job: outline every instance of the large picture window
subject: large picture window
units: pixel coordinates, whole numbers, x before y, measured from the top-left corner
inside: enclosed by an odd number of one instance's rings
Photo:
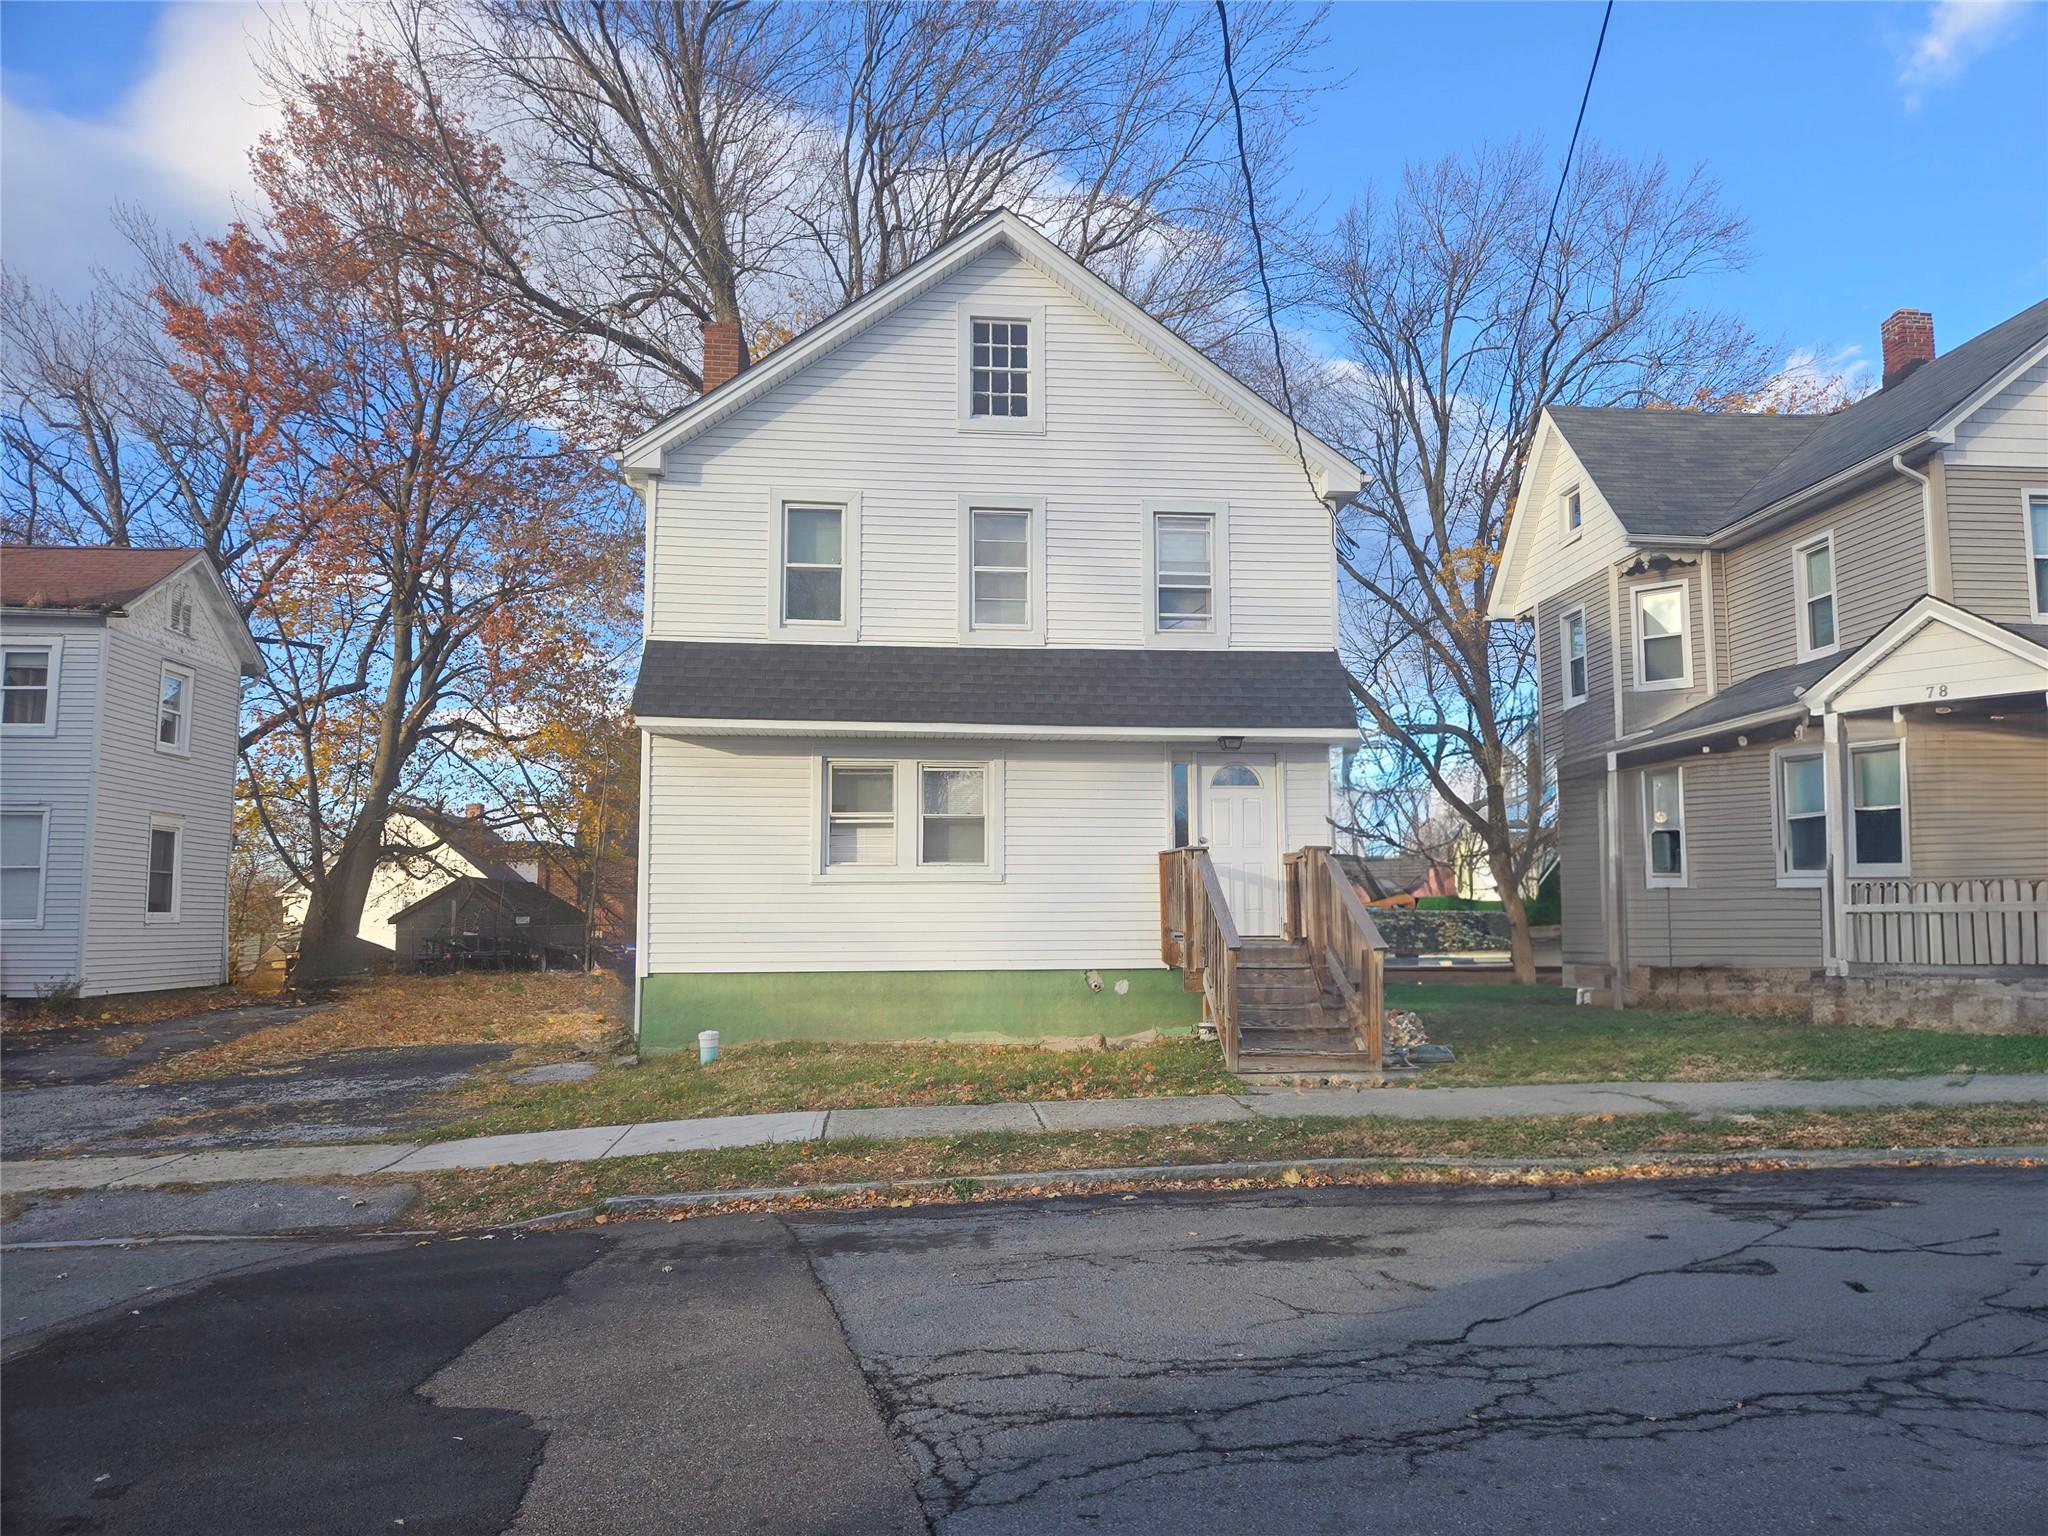
[[[1644,799],[1647,864],[1647,884],[1652,887],[1680,887],[1687,883],[1687,869],[1682,769],[1675,767],[1646,770],[1644,777]]]
[[[1828,857],[1824,758],[1820,752],[1787,753],[1778,755],[1776,789],[1778,874],[1784,883],[1805,883],[1808,878],[1816,882],[1826,871]]]
[[[1853,871],[1860,874],[1903,874],[1907,868],[1906,787],[1903,745],[1895,742],[1851,748],[1853,822],[1851,826]]]
[[[1690,686],[1691,676],[1688,600],[1683,582],[1639,589],[1635,596],[1637,664],[1637,688],[1642,689],[1675,689]]]

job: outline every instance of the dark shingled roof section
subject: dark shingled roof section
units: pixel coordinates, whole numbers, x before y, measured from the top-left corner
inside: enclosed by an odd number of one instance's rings
[[[1351,730],[1357,725],[1345,673],[1335,653],[1232,650],[1072,649],[1038,647],[923,647],[652,641],[646,644],[632,708],[640,718],[978,725],[1032,727],[1110,727],[1212,730]]]
[[[525,914],[544,922],[581,924],[585,915],[579,908],[537,885],[516,877],[485,878],[465,876],[458,877],[392,915],[393,923],[421,911],[436,902],[444,902],[472,892],[479,893],[515,914]]]
[[[1829,416],[1783,416],[1553,407],[1552,416],[1631,535],[1640,538],[1703,538],[1911,439],[1945,418],[2048,337],[2048,300],[2043,300],[1917,369],[1901,381]]]
[[[9,544],[0,547],[0,607],[111,611],[124,607],[193,559],[200,551],[188,548],[77,547]]]
[[[1799,703],[1800,691],[1814,683],[1846,659],[1844,655],[1831,655],[1759,673],[1727,688],[1706,701],[1660,723],[1646,734],[1616,744],[1620,750],[1627,751],[1673,737]]]
[[[401,802],[394,806],[394,812],[412,818],[430,831],[451,850],[493,879],[516,880],[520,878],[512,865],[519,860],[517,850],[482,820],[420,803]],[[435,850],[429,848],[425,850],[429,858]]]

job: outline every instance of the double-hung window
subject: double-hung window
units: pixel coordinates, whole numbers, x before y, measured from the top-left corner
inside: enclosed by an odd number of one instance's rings
[[[0,650],[0,696],[0,725],[10,732],[22,734],[51,734],[55,725],[55,685],[58,651],[54,644],[25,645],[9,643]]]
[[[29,927],[41,926],[43,911],[43,892],[48,810],[42,808],[0,810],[0,924]]]
[[[1797,547],[1795,553],[1800,625],[1798,651],[1801,659],[1829,654],[1836,649],[1836,586],[1831,531]]]
[[[175,921],[179,913],[182,842],[182,820],[173,816],[160,815],[152,817],[149,830],[145,895],[145,917],[165,921]]]
[[[1896,742],[1851,747],[1852,807],[1852,872],[1860,874],[1904,874],[1907,868],[1906,789],[1903,744]]]
[[[1589,693],[1585,614],[1583,608],[1566,613],[1561,624],[1561,664],[1565,707],[1585,701]]]
[[[970,611],[973,630],[1027,630],[1032,627],[1031,586],[1032,513],[1027,510],[969,510]]]
[[[1646,884],[1651,887],[1678,887],[1687,884],[1682,769],[1677,766],[1647,770],[1644,776],[1644,794],[1647,852]]]
[[[1575,485],[1562,492],[1559,498],[1559,518],[1562,540],[1567,543],[1578,538],[1583,529],[1583,505],[1581,488]]]
[[[2048,623],[2048,491],[2028,492],[2026,509],[2032,618],[2037,623]]]
[[[1160,632],[1213,632],[1215,628],[1215,518],[1210,514],[1156,513],[1154,529],[1155,565],[1155,624]]]
[[[987,810],[988,802],[987,768],[981,765],[921,765],[919,795],[919,864],[925,866],[955,866],[984,867],[988,862]]]
[[[1683,582],[1638,589],[1634,597],[1637,661],[1637,689],[1682,689],[1690,685],[1691,671],[1687,591]]]
[[[1032,346],[1029,320],[974,317],[970,323],[969,389],[971,415],[976,418],[1023,418],[1029,415]]]
[[[783,621],[787,624],[844,624],[845,612],[845,515],[844,508],[793,504],[783,506]]]
[[[827,764],[828,788],[826,866],[893,866],[897,863],[896,840],[895,767],[888,763],[831,763]]]
[[[1824,756],[1818,751],[1781,753],[1777,755],[1776,786],[1778,876],[1781,884],[1815,883],[1825,874],[1828,858]]]
[[[189,669],[167,662],[161,670],[159,711],[156,735],[157,750],[182,755],[189,754],[192,689],[192,674]]]

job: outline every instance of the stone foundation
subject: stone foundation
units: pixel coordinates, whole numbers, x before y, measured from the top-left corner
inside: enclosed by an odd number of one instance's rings
[[[1817,978],[1812,985],[1812,1017],[1815,1023],[1869,1027],[1928,1028],[1964,1034],[2048,1034],[2048,974],[2028,974],[1955,976],[1928,972],[1900,972]]]
[[[1628,972],[1627,1000],[1630,1005],[1676,1009],[1716,1009],[1745,1013],[1808,1013],[1813,972],[1803,968],[1634,967]]]

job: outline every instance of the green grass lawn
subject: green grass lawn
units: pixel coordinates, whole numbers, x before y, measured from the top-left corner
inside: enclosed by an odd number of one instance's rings
[[[1021,1047],[768,1041],[730,1047],[708,1068],[681,1052],[650,1057],[636,1068],[602,1068],[598,1077],[585,1083],[515,1086],[496,1076],[452,1101],[458,1120],[426,1133],[434,1139],[670,1119],[801,1110],[1236,1092],[1242,1086],[1225,1071],[1216,1046],[1191,1040],[1090,1052],[1044,1052]]]
[[[1419,1013],[1430,1041],[1451,1045],[1458,1060],[1422,1073],[1422,1082],[1434,1086],[1556,1082],[1913,1076],[1958,1072],[2013,1073],[2048,1071],[2048,1036],[1969,1036],[1933,1031],[1817,1026],[1796,1017],[1576,1006],[1573,992],[1560,988],[1418,983],[1389,985],[1386,1006]]]

